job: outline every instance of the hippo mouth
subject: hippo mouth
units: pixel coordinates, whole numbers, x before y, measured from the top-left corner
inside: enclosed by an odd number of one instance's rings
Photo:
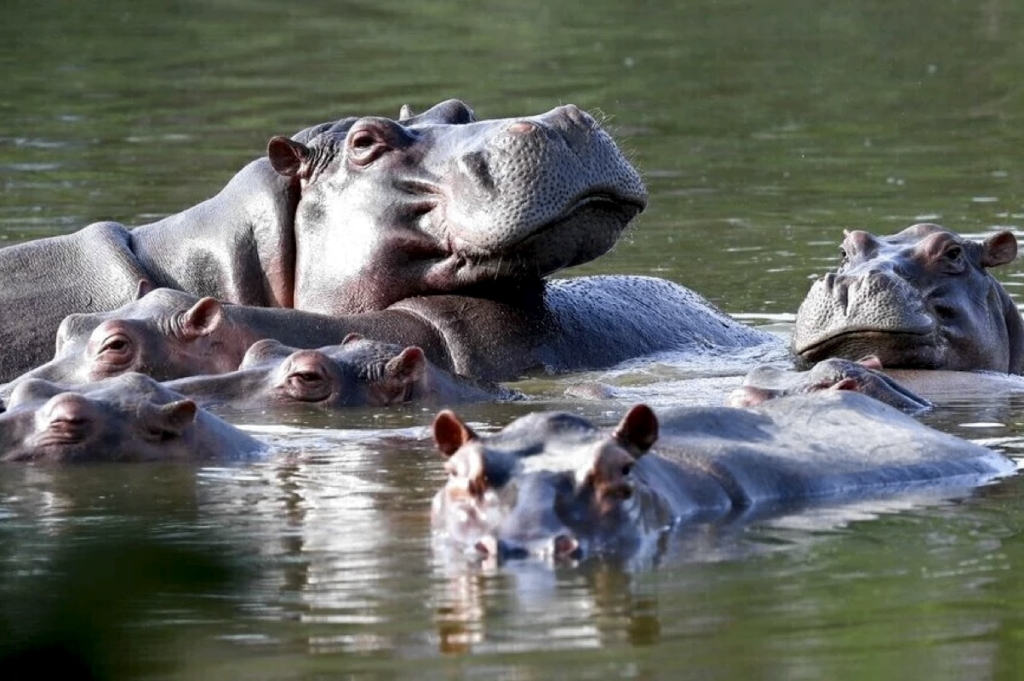
[[[623,230],[645,207],[645,201],[603,191],[587,193],[572,203],[556,217],[540,225],[517,240],[510,242],[497,253],[485,245],[474,242],[471,235],[454,234],[449,243],[449,254],[478,279],[495,279],[503,277],[543,277],[563,269],[591,261],[608,252],[617,242]]]
[[[886,330],[864,328],[846,330],[819,339],[802,347],[794,347],[794,351],[807,365],[835,357],[857,361],[870,355],[877,356],[882,365],[888,368],[912,368],[929,369],[938,367],[934,338],[930,330]]]

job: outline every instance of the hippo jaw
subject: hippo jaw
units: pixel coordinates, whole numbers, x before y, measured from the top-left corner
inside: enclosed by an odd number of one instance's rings
[[[607,554],[632,555],[656,544],[673,523],[668,501],[630,474],[636,461],[653,442],[648,426],[640,436],[621,424],[612,437],[601,437],[595,429],[582,430],[578,419],[568,431],[550,428],[550,423],[533,423],[539,419],[576,419],[567,415],[524,417],[493,438],[481,439],[447,410],[435,418],[435,440],[447,460],[448,481],[432,502],[432,519],[435,530],[450,542],[481,558],[500,561],[519,558],[574,560]],[[519,432],[542,436],[524,447]],[[645,420],[655,424],[652,411],[640,405]],[[631,411],[622,422],[638,419]]]
[[[419,116],[396,120],[378,118],[348,119],[313,136],[307,144],[283,138],[272,139],[268,152],[273,167],[301,184],[301,197],[296,212],[296,308],[338,314],[378,310],[410,296],[444,293],[507,280],[536,282],[545,275],[599,257],[613,246],[629,222],[646,207],[647,195],[641,178],[609,136],[591,117],[570,104],[537,116],[476,122],[463,104],[447,102]]]
[[[869,355],[876,356],[885,368],[1021,371],[1021,317],[1006,292],[985,269],[1012,261],[1016,254],[1016,239],[1010,232],[1001,232],[980,243],[969,241],[936,225],[919,224],[890,237],[878,238],[861,231],[848,232],[843,244],[844,260],[837,272],[830,273],[815,282],[798,311],[792,339],[792,351],[807,365],[833,356],[856,360]]]

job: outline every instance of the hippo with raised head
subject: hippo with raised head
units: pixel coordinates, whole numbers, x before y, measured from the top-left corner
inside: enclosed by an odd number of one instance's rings
[[[299,310],[232,305],[170,289],[139,289],[144,295],[114,311],[71,314],[58,326],[55,358],[18,378],[40,378],[66,384],[90,382],[128,371],[144,372],[160,380],[235,370],[252,344],[267,337],[297,348],[313,348],[340,342],[350,333],[405,346],[416,345],[442,370],[484,381],[512,380],[536,371],[560,372],[598,368],[661,350],[778,345],[778,339],[731,319],[700,296],[669,281],[649,277],[599,276],[556,280],[486,298],[455,295],[421,296],[402,301],[383,311],[333,317]]]
[[[144,375],[130,373],[73,391],[39,379],[19,383],[8,400],[6,412],[0,414],[0,462],[21,461],[59,463],[106,461],[174,461],[193,462],[239,459],[263,454],[265,446],[242,431],[198,407],[194,401],[185,398]]]
[[[540,555],[557,558],[578,558],[598,554],[628,555],[649,549],[677,523],[735,520],[767,508],[787,510],[804,505],[895,494],[912,487],[977,484],[1015,471],[1015,463],[994,451],[928,428],[906,415],[862,394],[840,391],[783,397],[748,410],[719,407],[673,409],[656,416],[645,404],[632,407],[613,431],[603,432],[584,419],[568,413],[534,413],[516,420],[495,435],[479,436],[450,410],[439,413],[433,425],[434,440],[446,460],[448,480],[432,501],[434,529],[449,543],[483,555],[506,558]]]
[[[942,369],[956,371],[988,370],[1014,374],[1024,373],[1024,322],[1011,297],[988,270],[1013,261],[1018,251],[1015,234],[1003,230],[981,241],[968,240],[937,225],[922,222],[889,237],[877,237],[860,230],[847,232],[841,247],[842,259],[838,269],[816,281],[798,310],[791,347],[800,360],[808,364],[833,356],[856,360],[872,354],[887,368]]]
[[[113,222],[96,223],[69,235],[28,242],[0,250],[0,381],[8,380],[45,361],[59,322],[69,314],[112,310],[133,300],[139,280],[239,304],[298,308],[335,314],[380,310],[410,297],[454,292],[504,290],[523,283],[538,286],[542,276],[606,253],[647,200],[639,175],[593,118],[569,104],[541,115],[478,122],[466,104],[452,99],[415,116],[406,109],[397,121],[379,117],[347,118],[270,140],[267,156],[245,166],[218,195],[181,213],[132,230]]]
[[[297,349],[269,339],[257,342],[247,352],[236,371],[224,374],[184,378],[168,382],[167,387],[196,401],[204,407],[236,410],[249,408],[270,409],[298,405],[313,406],[327,410],[358,406],[382,407],[411,402],[423,402],[435,405],[517,399],[522,395],[495,385],[487,385],[445,372],[428,361],[421,349],[415,346],[404,347],[367,339],[352,333],[341,344],[314,349]]]

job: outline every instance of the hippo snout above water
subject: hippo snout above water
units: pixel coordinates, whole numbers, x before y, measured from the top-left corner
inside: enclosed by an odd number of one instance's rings
[[[643,404],[631,408],[611,432],[603,432],[577,415],[552,412],[531,414],[512,422],[498,433],[481,437],[449,410],[437,414],[433,428],[434,439],[445,460],[448,480],[432,501],[434,529],[443,540],[474,554],[503,559],[520,557],[577,558],[600,554],[628,555],[652,549],[676,523],[740,518],[763,507],[779,508],[887,495],[922,486],[977,484],[1015,470],[1014,462],[988,449],[926,427],[909,416],[864,395],[847,392],[820,393],[775,398],[751,410],[724,407],[668,409],[659,416]]]
[[[925,223],[912,226],[893,236],[877,237],[861,230],[848,232],[841,246],[842,260],[837,270],[816,281],[798,310],[792,341],[793,352],[807,365],[832,356],[856,360],[868,355],[875,355],[886,368],[944,369],[958,371],[987,370],[1018,374],[1024,372],[1024,323],[1011,297],[988,270],[1014,261],[1017,253],[1016,235],[1005,230],[979,241],[966,239],[937,225]]]
[[[309,140],[275,137],[268,146],[268,157],[276,171],[301,183],[303,193],[296,211],[297,271],[294,307],[333,314],[376,310],[408,296],[446,291],[507,278],[532,280],[597,257],[612,247],[629,221],[646,206],[647,194],[640,177],[611,138],[592,117],[569,104],[535,116],[478,121],[466,105],[453,99],[423,113],[394,120],[378,117],[352,118],[301,136]]]
[[[141,374],[126,373],[102,382],[69,390],[43,379],[29,379],[18,384],[7,400],[7,411],[0,413],[0,462],[70,463],[106,461],[188,461],[228,460],[262,454],[266,447],[238,429],[199,408],[194,402]]]

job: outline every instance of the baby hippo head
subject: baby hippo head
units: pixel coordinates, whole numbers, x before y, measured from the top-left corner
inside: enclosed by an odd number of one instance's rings
[[[0,460],[53,462],[174,460],[191,458],[191,431],[198,410],[195,403],[166,390],[147,377],[137,374],[126,374],[87,392],[72,392],[39,378],[20,382],[10,397],[7,411],[0,415]]]
[[[311,349],[294,349],[273,340],[263,340],[252,345],[240,364],[240,372],[266,372],[262,390],[272,402],[317,404],[327,408],[362,406],[380,407],[410,401],[425,389],[427,361],[423,351],[417,346],[404,347],[365,339],[356,334],[349,334],[340,345]]]
[[[449,542],[479,556],[501,560],[528,556],[558,559],[578,559],[589,555],[630,553],[662,534],[672,519],[665,500],[650,489],[636,472],[637,464],[658,438],[658,420],[646,405],[634,406],[610,434],[604,434],[582,418],[566,413],[537,413],[522,417],[492,436],[480,436],[450,411],[439,412],[433,424],[434,441],[444,457],[448,480],[432,501],[432,519],[435,530]]]

